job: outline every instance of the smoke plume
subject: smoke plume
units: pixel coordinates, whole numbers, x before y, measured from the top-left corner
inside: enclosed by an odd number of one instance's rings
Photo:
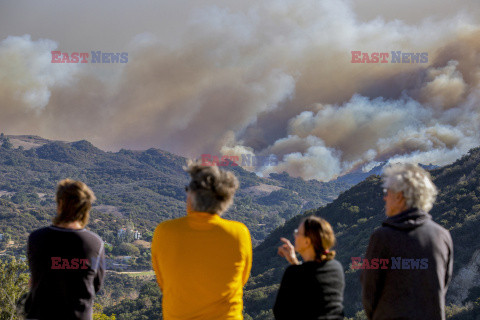
[[[264,174],[283,171],[307,179],[330,180],[356,168],[369,168],[382,161],[409,161],[440,165],[450,163],[480,143],[480,36],[479,5],[469,1],[459,1],[468,6],[451,13],[450,9],[435,8],[433,16],[426,1],[419,1],[416,21],[394,19],[392,10],[385,7],[373,17],[364,9],[371,1],[361,1],[355,6],[352,1],[274,0],[236,5],[232,3],[196,5],[189,11],[172,9],[184,18],[169,37],[159,31],[169,26],[160,24],[138,29],[135,35],[123,25],[115,33],[107,28],[98,30],[118,44],[124,27],[126,36],[120,49],[112,45],[102,47],[97,40],[93,47],[86,47],[85,36],[74,47],[71,40],[52,31],[52,36],[8,35],[0,39],[0,131],[10,134],[36,134],[50,139],[71,140],[87,139],[103,149],[114,150],[121,148],[142,149],[156,147],[189,157],[199,157],[203,154],[276,156],[279,161],[276,165],[251,168]],[[128,64],[51,64],[52,50],[77,51],[104,50],[110,52],[128,52]],[[351,51],[380,52],[428,53],[428,63],[391,63],[391,55],[387,63],[351,63]],[[130,15],[125,3],[120,2],[116,20]]]

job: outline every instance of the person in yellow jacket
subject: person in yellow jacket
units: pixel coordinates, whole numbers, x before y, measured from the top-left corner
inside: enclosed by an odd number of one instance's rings
[[[190,163],[187,169],[191,177],[190,183],[186,186],[187,196],[187,216],[162,222],[156,228],[152,242],[152,263],[158,284],[163,294],[163,320],[203,319],[208,320],[232,320],[243,319],[243,287],[249,278],[252,261],[252,247],[250,234],[246,226],[239,222],[224,219],[220,216],[231,206],[239,182],[232,172],[222,170],[215,166],[202,166],[198,163]]]

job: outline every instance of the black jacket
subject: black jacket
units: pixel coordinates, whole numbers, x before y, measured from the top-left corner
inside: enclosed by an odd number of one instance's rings
[[[445,320],[445,296],[452,275],[453,265],[453,243],[449,232],[433,221],[430,215],[420,210],[410,209],[385,220],[380,227],[371,235],[370,240],[365,258],[371,262],[372,259],[388,259],[388,263],[385,268],[364,269],[361,276],[363,303],[368,319],[378,320],[382,319],[437,320]]]
[[[341,264],[335,260],[319,262],[306,262],[300,265],[293,265],[288,267],[285,272],[278,292],[273,312],[277,320],[331,320],[343,319],[343,295],[345,286],[343,268]]]
[[[35,230],[28,238],[28,260],[32,276],[31,299],[31,308],[27,314],[27,319],[54,320],[90,320],[92,316],[93,301],[95,293],[99,291],[102,285],[105,271],[104,248],[103,242],[98,235],[85,229],[75,230],[52,226]]]

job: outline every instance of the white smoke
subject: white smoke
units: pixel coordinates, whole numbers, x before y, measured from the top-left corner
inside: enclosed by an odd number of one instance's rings
[[[74,75],[77,65],[69,64],[56,65],[51,63],[51,51],[57,48],[58,44],[51,40],[47,39],[40,39],[34,42],[28,34],[21,37],[10,36],[0,42],[0,80],[0,87],[12,89],[11,93],[19,103],[24,104],[26,107],[40,112],[48,105],[51,94],[51,87],[55,85],[67,85]]]

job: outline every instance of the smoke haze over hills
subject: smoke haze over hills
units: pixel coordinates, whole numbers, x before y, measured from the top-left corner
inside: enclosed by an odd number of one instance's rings
[[[329,180],[357,168],[369,168],[385,160],[410,161],[440,165],[450,163],[480,143],[480,3],[473,1],[457,1],[455,8],[447,1],[438,1],[434,8],[429,1],[408,2],[397,8],[372,1],[326,1],[298,0],[257,2],[181,1],[177,3],[141,1],[134,5],[126,1],[96,3],[89,1],[67,6],[60,2],[48,1],[41,7],[33,1],[3,2],[0,7],[0,130],[8,134],[36,134],[50,139],[71,140],[88,139],[101,148],[115,150],[120,148],[143,149],[155,147],[189,157],[199,157],[202,153],[276,155],[280,161],[277,167],[256,168],[264,173],[286,171],[292,175],[310,179]],[[66,52],[128,52],[128,64],[51,64],[51,50]],[[359,64],[351,63],[351,51],[428,53],[428,63],[399,63]]]

